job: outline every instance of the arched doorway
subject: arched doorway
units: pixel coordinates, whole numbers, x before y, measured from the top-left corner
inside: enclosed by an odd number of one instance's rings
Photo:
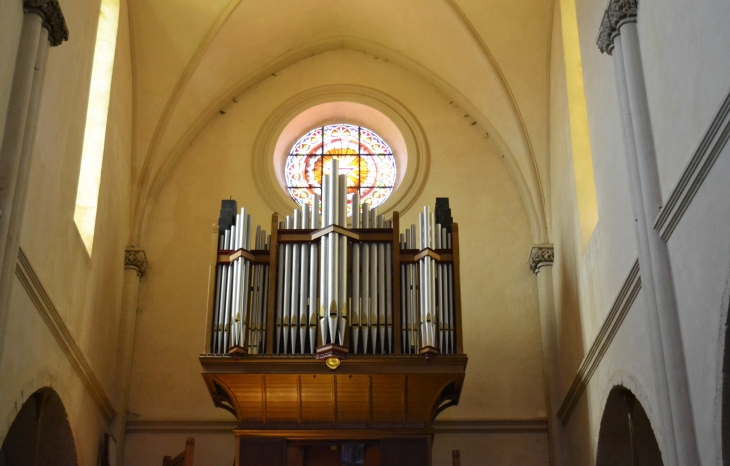
[[[608,397],[601,422],[598,442],[596,466],[663,466],[661,455],[651,424],[641,404],[636,398],[631,391],[618,385],[612,389]]]
[[[730,466],[730,308],[725,320],[724,337],[724,345],[722,358],[721,389],[721,426],[720,424],[721,434],[722,462],[723,466]]]
[[[0,466],[77,466],[77,458],[72,433],[62,401],[56,392],[49,388],[44,388],[34,393],[22,406],[11,426],[0,450]]]

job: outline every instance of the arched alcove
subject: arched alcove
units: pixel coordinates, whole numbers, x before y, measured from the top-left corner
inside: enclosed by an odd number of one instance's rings
[[[720,409],[721,416],[720,423],[721,439],[722,459],[723,466],[730,466],[730,343],[730,308],[725,318],[725,326],[723,330],[724,344],[722,358],[722,365],[720,377],[720,389],[721,393],[720,402],[721,404]]]
[[[597,451],[596,466],[615,466],[620,465],[633,466],[637,465],[648,466],[662,466],[663,464],[659,447],[650,422],[641,404],[630,390],[620,386],[616,386],[610,391],[604,410],[600,426]]]
[[[73,437],[64,406],[58,394],[50,388],[44,388],[31,395],[26,401],[16,416],[0,449],[0,466],[77,466],[77,457]]]

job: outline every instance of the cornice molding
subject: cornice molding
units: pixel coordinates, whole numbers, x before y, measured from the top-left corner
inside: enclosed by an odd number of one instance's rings
[[[604,13],[599,30],[597,45],[601,53],[606,53],[612,56],[613,44],[613,40],[618,33],[620,25],[623,21],[636,19],[638,11],[638,0],[610,0],[608,5]]]
[[[516,434],[531,433],[548,433],[548,420],[542,417],[535,419],[458,419],[438,420],[433,422],[432,426],[436,434],[464,434],[468,433],[491,434],[512,433]],[[126,424],[126,433],[151,434],[186,433],[206,433],[211,434],[220,433],[229,434],[238,427],[237,421],[219,420],[129,420]]]
[[[635,300],[641,288],[641,279],[638,258],[634,263],[623,285],[581,364],[572,384],[557,414],[562,423],[566,425],[599,364],[602,360]]]
[[[43,25],[49,32],[49,39],[51,46],[58,46],[69,39],[69,32],[60,6],[58,0],[23,0],[23,8],[26,13],[33,13],[37,14],[43,18]]]
[[[544,266],[552,266],[554,261],[554,248],[552,244],[539,244],[532,247],[528,260],[528,264],[532,271],[536,274],[538,273],[540,268]]]
[[[695,152],[692,156],[662,209],[655,222],[654,229],[658,231],[663,241],[668,241],[701,186],[707,177],[712,167],[724,148],[730,136],[730,91],[726,96]]]
[[[147,270],[149,265],[147,260],[145,251],[143,249],[135,248],[127,248],[125,251],[125,257],[124,268],[135,270],[140,278],[144,276]]]
[[[89,361],[77,343],[45,290],[24,252],[20,249],[18,255],[18,261],[16,267],[16,275],[33,303],[63,352],[91,396],[107,423],[111,423],[116,418],[116,413],[110,400],[91,368]]]

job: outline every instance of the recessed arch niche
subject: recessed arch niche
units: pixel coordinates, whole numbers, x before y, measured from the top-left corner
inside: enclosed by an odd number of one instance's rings
[[[382,136],[393,150],[397,168],[397,176],[394,191],[379,210],[386,214],[395,211],[405,212],[411,207],[422,191],[428,177],[430,162],[428,141],[420,124],[408,109],[388,95],[371,88],[347,85],[337,85],[313,89],[296,96],[276,108],[266,121],[256,139],[252,161],[254,178],[262,198],[272,210],[285,214],[298,206],[288,194],[283,170],[286,159],[293,144],[303,134],[315,127],[335,123],[347,123],[367,127]]]
[[[635,464],[650,466],[663,466],[660,450],[650,421],[641,403],[630,390],[622,386],[615,386],[609,393],[601,420],[596,457],[596,466],[630,465]]]
[[[74,440],[65,408],[58,394],[52,388],[43,388],[31,395],[22,406],[11,425],[0,450],[0,466],[74,466],[78,464]]]

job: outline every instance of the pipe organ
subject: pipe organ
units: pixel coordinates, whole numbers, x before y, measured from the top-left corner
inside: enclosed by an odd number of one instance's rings
[[[241,449],[251,448],[251,438],[275,438],[290,443],[307,431],[307,438],[378,442],[400,438],[425,439],[430,459],[431,422],[440,411],[458,403],[467,359],[462,347],[458,225],[452,222],[448,199],[438,198],[434,209],[425,206],[416,223],[401,231],[398,211],[388,219],[366,203],[361,204],[358,193],[351,194],[352,217],[348,217],[347,177],[341,174],[335,158],[329,175],[323,175],[321,197],[315,195],[313,207],[305,205],[283,218],[273,213],[270,231],[253,225],[251,215],[234,200],[224,200],[213,233],[205,349],[200,358],[204,378],[215,404],[237,415],[240,465],[258,463],[241,456]]]
[[[214,289],[215,293],[210,353],[265,353],[268,313],[274,314],[273,354],[315,354],[318,347],[333,345],[342,347],[354,354],[395,354],[394,323],[398,320],[402,354],[413,354],[426,351],[444,354],[456,354],[456,330],[457,306],[452,244],[454,240],[448,200],[440,199],[435,211],[444,213],[439,219],[427,206],[419,215],[419,223],[399,233],[391,220],[387,220],[366,202],[360,207],[358,193],[353,195],[354,212],[349,226],[346,214],[345,175],[324,176],[320,212],[306,204],[278,223],[276,253],[270,251],[271,236],[258,225],[252,238],[252,220],[244,207],[237,213],[235,200],[223,201],[219,223],[217,260]],[[399,303],[394,303],[394,287],[399,282]],[[394,319],[394,311],[399,307],[400,319]],[[320,198],[316,195],[313,205],[320,205]],[[333,171],[337,172],[337,160],[333,160]],[[394,271],[401,275],[394,281]],[[272,298],[269,306],[271,282]]]

